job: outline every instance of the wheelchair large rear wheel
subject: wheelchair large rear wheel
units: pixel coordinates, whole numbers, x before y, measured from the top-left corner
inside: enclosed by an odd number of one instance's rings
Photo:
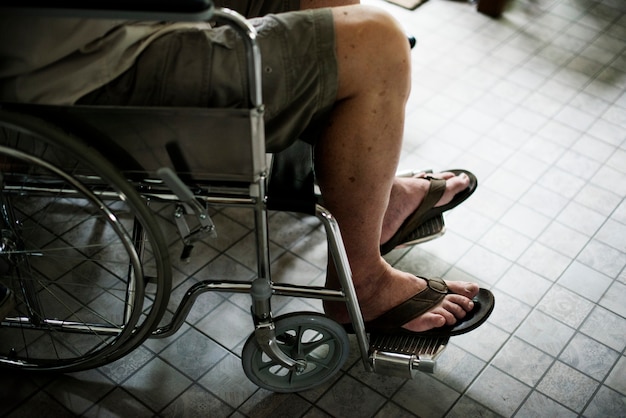
[[[16,308],[5,318],[0,318],[0,367],[20,369],[67,372],[96,367],[121,357],[148,337],[165,310],[171,281],[167,249],[154,217],[139,194],[114,166],[91,147],[64,131],[37,118],[0,110],[0,284],[11,289],[16,298]],[[146,298],[146,286],[156,287],[149,292],[150,298]]]

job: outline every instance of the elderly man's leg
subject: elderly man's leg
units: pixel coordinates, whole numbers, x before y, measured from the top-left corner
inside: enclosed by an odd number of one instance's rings
[[[316,148],[316,170],[325,203],[339,222],[353,273],[353,279],[366,322],[373,319],[412,296],[427,285],[412,274],[396,270],[386,263],[379,253],[381,234],[388,235],[418,206],[428,187],[426,180],[416,179],[394,179],[400,153],[404,121],[404,110],[410,87],[409,48],[404,34],[393,19],[381,11],[364,7],[333,8],[336,34],[336,48],[339,70],[339,84],[338,99],[327,128]],[[457,294],[448,296],[435,308],[405,325],[409,330],[420,331],[454,323],[474,307],[470,299],[477,293],[478,285],[462,282],[452,282],[448,287]],[[464,179],[456,177],[448,181],[447,189],[439,205],[467,186]],[[340,303],[325,303],[326,313],[340,322],[348,322],[347,314]],[[327,285],[337,287],[336,275],[330,262]],[[394,210],[387,210],[392,198]]]

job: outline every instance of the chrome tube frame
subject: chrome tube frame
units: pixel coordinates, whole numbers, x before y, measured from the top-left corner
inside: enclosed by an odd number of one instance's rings
[[[257,108],[263,112],[262,87],[262,78],[261,73],[262,63],[260,49],[258,45],[256,30],[242,15],[232,10],[224,8],[214,8],[213,17],[218,23],[224,23],[228,24],[233,28],[238,31],[246,45],[246,57],[248,65],[248,74],[249,98],[252,107]]]
[[[270,283],[271,290],[273,295],[345,302],[354,328],[361,356],[366,371],[372,371],[372,366],[369,360],[369,340],[365,330],[360,308],[352,280],[352,275],[347,256],[337,221],[328,210],[320,205],[316,205],[316,215],[321,221],[325,229],[329,248],[329,253],[335,264],[339,277],[342,290],[335,290],[322,287]],[[206,292],[245,293],[250,294],[253,282],[207,280],[196,284],[187,291],[180,303],[170,323],[155,330],[151,336],[158,338],[165,338],[174,334],[183,324],[197,297]]]
[[[369,361],[369,340],[366,333],[363,318],[352,279],[352,273],[337,221],[330,212],[320,205],[316,205],[316,216],[321,219],[325,228],[329,248],[329,252],[333,259],[344,295],[344,298],[356,336],[363,363],[366,371],[372,371],[372,367]]]
[[[219,206],[240,206],[254,209],[256,236],[258,279],[267,280],[272,295],[311,298],[323,300],[345,302],[354,328],[365,369],[371,372],[372,368],[368,358],[369,343],[353,283],[351,270],[337,221],[330,212],[320,205],[316,205],[315,214],[321,221],[325,228],[330,255],[338,273],[341,290],[328,289],[323,287],[305,286],[271,283],[268,226],[268,211],[266,206],[267,164],[262,171],[250,185],[248,195],[230,196],[226,193],[222,196],[203,196],[204,192],[194,193],[194,197]],[[212,20],[229,25],[238,33],[245,44],[247,66],[248,94],[249,106],[253,116],[262,116],[264,109],[262,94],[262,61],[256,30],[243,16],[229,9],[215,8],[210,16]],[[153,331],[152,336],[159,338],[171,336],[181,327],[198,296],[204,292],[213,291],[235,293],[251,293],[252,282],[222,281],[203,281],[191,287],[186,293],[178,306],[170,323]],[[112,327],[92,327],[73,323],[61,321],[47,324],[67,332],[82,332],[95,330],[104,335],[114,334],[133,331]],[[178,196],[155,184],[154,190],[150,190],[150,186],[139,192],[147,199],[178,200]],[[142,231],[134,230],[134,239],[126,236],[125,245],[132,248],[133,263],[140,276],[143,272],[137,252],[141,253],[144,248],[136,243]],[[262,346],[276,346],[276,339],[271,327],[271,315],[268,315],[268,322],[257,328],[257,337],[266,340]],[[253,125],[251,128],[258,134],[254,139],[259,151],[265,154],[264,129],[257,131]],[[94,193],[94,199],[111,197],[106,190]],[[288,367],[297,367],[300,363],[285,358],[282,362]],[[23,326],[29,323],[23,318],[15,318],[15,322]],[[138,286],[143,286],[144,277],[134,277]],[[71,192],[60,189],[59,194]],[[126,314],[138,315],[134,311]],[[34,187],[32,192],[38,191]]]
[[[213,18],[219,23],[226,23],[238,32],[245,45],[247,66],[248,91],[251,107],[261,115],[264,111],[262,92],[262,60],[256,30],[242,15],[232,10],[224,8],[215,8]],[[255,224],[257,248],[258,272],[259,278],[270,279],[269,238],[267,234],[268,226],[268,217],[265,199],[266,193],[267,173],[262,173],[255,184],[250,185],[250,194],[254,200]],[[253,138],[258,141],[258,145],[263,154],[265,153],[264,131],[258,133],[259,138]]]

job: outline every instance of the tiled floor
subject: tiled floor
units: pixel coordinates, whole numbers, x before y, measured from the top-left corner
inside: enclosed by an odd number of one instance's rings
[[[400,167],[466,168],[478,175],[480,186],[473,198],[447,216],[448,233],[442,238],[409,250],[392,252],[389,261],[419,274],[476,280],[496,294],[498,306],[487,324],[465,336],[453,338],[434,375],[421,374],[409,381],[364,373],[355,345],[345,368],[330,384],[300,394],[276,395],[257,388],[244,376],[238,356],[250,330],[247,295],[203,295],[181,331],[169,339],[149,341],[126,358],[100,369],[58,377],[31,377],[3,373],[0,377],[0,415],[15,416],[103,416],[205,416],[470,417],[479,416],[554,417],[626,417],[626,61],[626,3],[622,0],[513,0],[502,18],[495,20],[477,13],[472,5],[462,1],[432,0],[412,12],[375,0],[366,1],[391,11],[419,41],[413,52],[413,92],[408,111],[405,153]],[[192,282],[210,276],[247,279],[253,276],[251,221],[241,212],[226,209],[217,215],[221,238],[198,251],[193,263],[175,271],[175,301],[190,284],[179,285],[186,273],[193,273]],[[322,282],[325,262],[325,239],[317,220],[276,213],[271,220],[273,269],[279,281],[293,275],[307,282]],[[275,311],[319,309],[319,304],[297,300],[276,300]],[[195,273],[205,260],[209,266]]]

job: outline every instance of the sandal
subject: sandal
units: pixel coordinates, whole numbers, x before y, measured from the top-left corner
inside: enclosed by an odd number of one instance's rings
[[[434,207],[445,191],[446,184],[446,180],[434,178],[428,175],[424,178],[430,181],[430,187],[422,202],[419,206],[404,222],[395,234],[386,242],[379,247],[382,255],[387,254],[398,246],[412,245],[418,241],[411,238],[419,227],[427,221],[436,217],[448,210],[452,209],[462,203],[473,194],[477,186],[477,179],[475,175],[468,171],[455,169],[456,170],[444,170],[453,173],[457,176],[464,173],[469,177],[470,183],[468,187],[455,195],[449,203],[438,207]]]
[[[481,288],[473,300],[474,308],[462,319],[450,326],[445,326],[422,332],[415,332],[402,328],[403,325],[427,312],[434,306],[440,303],[447,294],[451,293],[443,280],[439,278],[426,279],[428,286],[409,299],[375,319],[365,323],[365,331],[369,333],[386,334],[401,334],[419,336],[447,337],[464,334],[473,330],[484,323],[492,312],[495,305],[494,295],[489,290]],[[352,324],[345,324],[344,327],[348,333],[355,333]]]

